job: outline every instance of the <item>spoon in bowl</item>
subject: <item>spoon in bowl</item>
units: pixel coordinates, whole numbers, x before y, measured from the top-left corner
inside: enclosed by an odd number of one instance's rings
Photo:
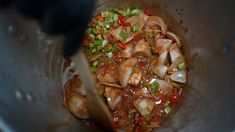
[[[86,99],[87,97],[86,107],[93,121],[94,121],[99,125],[105,129],[108,130],[114,130],[114,127],[112,122],[112,118],[111,114],[108,109],[104,103],[100,98],[97,92],[94,80],[93,81],[91,73],[89,69],[89,65],[82,49],[81,47],[78,52],[72,57],[71,58],[72,62],[74,62],[77,71],[78,71],[81,78],[81,80],[84,85],[86,92]]]

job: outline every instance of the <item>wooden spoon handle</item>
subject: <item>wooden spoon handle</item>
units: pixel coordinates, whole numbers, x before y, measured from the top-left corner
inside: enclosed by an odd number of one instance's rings
[[[86,101],[86,106],[91,117],[95,122],[106,129],[110,130],[114,130],[111,113],[109,111],[107,107],[100,98],[98,94],[97,93],[96,86],[89,69],[89,65],[86,58],[84,53],[82,49],[78,49],[80,50],[72,57],[72,61],[74,62],[78,72],[85,87],[86,93],[87,103]]]

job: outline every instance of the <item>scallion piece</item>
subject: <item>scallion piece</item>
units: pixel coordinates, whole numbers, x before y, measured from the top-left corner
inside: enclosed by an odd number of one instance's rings
[[[137,9],[135,9],[131,11],[131,15],[137,15],[141,12]]]
[[[93,28],[89,30],[89,34],[90,33],[94,35],[98,34],[97,33],[97,30]]]
[[[105,38],[102,43],[102,47],[105,47],[108,43],[108,42]]]
[[[92,65],[95,66],[96,66],[100,63],[99,62],[97,59],[96,61],[94,61]]]
[[[153,91],[157,91],[159,87],[159,83],[156,81],[152,82],[154,83],[149,84],[149,88],[153,90]]]
[[[112,52],[108,52],[110,53],[107,53],[108,58],[111,59],[113,57],[113,53]]]
[[[184,62],[180,63],[177,65],[177,66],[179,70],[182,70],[186,68],[186,66]]]
[[[152,39],[154,38],[154,34],[151,32],[149,32],[148,35],[149,38]]]
[[[128,119],[131,119],[135,116],[133,115],[135,114],[131,113],[129,114],[128,115]]]
[[[168,114],[171,112],[171,108],[172,107],[169,106],[165,107],[164,111],[167,115]]]
[[[109,26],[111,25],[107,24],[104,26],[108,29],[111,27]]]
[[[112,15],[112,12],[108,11],[103,11],[105,12],[101,12],[101,16],[104,18],[109,17]]]
[[[99,21],[97,22],[99,26],[103,27],[104,25],[104,23]]]
[[[89,43],[89,48],[93,48],[94,46],[94,44],[93,43]]]
[[[119,35],[120,35],[120,36],[123,40],[127,40],[127,33],[123,31],[121,31]]]
[[[102,40],[94,40],[94,44],[97,45],[102,45]]]
[[[90,71],[94,73],[95,72],[97,71],[97,67],[96,66],[92,66],[91,68],[90,66]]]
[[[124,17],[129,17],[131,13],[131,11],[128,7],[124,13]]]
[[[97,37],[99,40],[103,40],[103,39],[102,35],[98,35]]]
[[[150,46],[150,47],[152,51],[155,51],[155,47],[152,43]]]
[[[98,51],[94,48],[92,48],[91,51],[92,53],[96,53]]]
[[[113,14],[113,20],[116,21],[118,20],[118,14]]]
[[[116,51],[121,51],[121,48],[117,45],[113,45],[113,49],[118,50]]]
[[[136,25],[132,26],[132,31],[135,32],[139,30],[140,28],[140,26],[139,25]]]

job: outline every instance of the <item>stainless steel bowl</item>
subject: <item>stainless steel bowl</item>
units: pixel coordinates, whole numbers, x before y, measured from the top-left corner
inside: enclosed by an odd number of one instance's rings
[[[235,18],[233,14],[235,2],[231,0],[221,1],[223,0],[121,0],[100,0],[97,4],[96,14],[102,10],[111,9],[117,7],[133,7],[148,8],[152,12],[164,18],[169,26],[169,28],[179,34],[184,43],[187,56],[190,63],[189,72],[189,87],[185,93],[185,98],[181,107],[157,130],[162,131],[204,132],[213,131],[219,132],[224,131],[235,131],[235,103],[233,100],[235,96],[235,87],[233,83],[235,82],[235,64],[234,60],[235,54]],[[42,33],[35,22],[18,15],[14,10],[2,10],[0,13],[0,94],[0,130],[19,131],[98,131],[102,130],[94,126],[90,127],[86,122],[76,119],[64,108],[62,96],[63,89],[62,82],[62,65],[61,46],[62,38],[58,37],[49,37]]]

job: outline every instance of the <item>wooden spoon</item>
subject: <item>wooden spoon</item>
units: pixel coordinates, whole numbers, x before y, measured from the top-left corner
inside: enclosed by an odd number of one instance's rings
[[[93,81],[92,76],[89,69],[89,65],[82,49],[82,47],[71,59],[78,71],[81,78],[83,84],[84,84],[86,92],[86,96],[87,100],[86,105],[88,111],[92,119],[99,125],[104,128],[104,129],[113,131],[114,130],[114,126],[113,126],[111,113],[109,111],[107,107],[100,98],[97,92],[94,80]]]

